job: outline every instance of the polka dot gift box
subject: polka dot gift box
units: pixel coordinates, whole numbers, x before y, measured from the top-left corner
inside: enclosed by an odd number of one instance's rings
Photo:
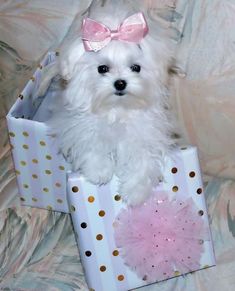
[[[43,68],[54,61],[57,55],[53,53],[49,53],[38,67],[35,73],[28,82],[15,103],[7,115],[7,121],[12,152],[17,179],[20,197],[23,205],[44,208],[64,212],[69,212],[66,197],[66,172],[69,168],[62,156],[58,154],[58,149],[55,137],[48,135],[45,123],[49,116],[49,111],[45,103],[47,99],[53,98],[56,93],[56,90],[49,90],[44,97],[35,99],[34,96],[40,82],[41,72]]]
[[[90,290],[101,291],[107,290],[118,291],[123,291],[143,286],[170,278],[215,265],[215,261],[209,225],[196,148],[191,146],[175,150],[171,157],[166,158],[166,165],[164,171],[164,181],[154,190],[154,194],[142,205],[134,208],[128,207],[122,202],[121,193],[117,193],[118,183],[115,176],[109,184],[99,187],[94,186],[75,173],[68,174],[68,201],[78,244],[87,282]]]
[[[88,286],[92,291],[123,291],[139,287],[215,265],[215,261],[199,167],[196,148],[192,147],[187,147],[176,150],[171,157],[166,158],[163,182],[155,189],[153,194],[143,205],[133,208],[127,207],[122,201],[122,194],[117,192],[118,180],[114,177],[109,184],[99,187],[91,184],[77,174],[70,172],[70,167],[58,152],[57,138],[48,134],[46,122],[50,116],[47,101],[58,96],[58,89],[51,84],[45,96],[38,98],[35,93],[40,82],[42,69],[53,62],[57,57],[55,53],[49,53],[44,59],[17,99],[7,116],[9,135],[21,201],[23,205],[70,213],[71,215]]]

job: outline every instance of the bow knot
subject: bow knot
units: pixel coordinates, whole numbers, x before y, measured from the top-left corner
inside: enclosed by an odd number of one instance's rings
[[[148,31],[148,27],[145,19],[143,13],[137,13],[125,19],[119,26],[116,30],[111,30],[103,24],[89,18],[85,18],[83,22],[82,29],[82,38],[85,50],[88,51],[98,51],[104,47],[112,40],[118,40],[122,41],[138,43],[144,38]]]

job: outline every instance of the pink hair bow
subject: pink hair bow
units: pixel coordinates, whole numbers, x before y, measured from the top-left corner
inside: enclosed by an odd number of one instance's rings
[[[119,26],[117,30],[111,30],[103,24],[89,18],[85,18],[83,21],[82,30],[82,38],[85,50],[88,51],[98,51],[104,47],[112,40],[120,40],[122,41],[138,43],[144,38],[148,31],[148,27],[145,19],[143,13],[139,12],[125,19]]]

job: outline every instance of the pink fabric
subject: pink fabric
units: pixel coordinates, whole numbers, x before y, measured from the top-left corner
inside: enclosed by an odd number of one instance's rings
[[[111,30],[103,24],[89,18],[85,18],[83,22],[82,29],[82,36],[84,47],[86,51],[97,51],[101,49],[107,45],[111,40],[118,40],[130,42],[139,43],[142,39],[148,32],[148,27],[145,19],[143,13],[136,13],[129,17],[124,20],[119,26],[116,30]]]
[[[201,256],[204,249],[202,242],[209,239],[209,234],[195,204],[191,198],[186,201],[178,199],[169,200],[167,193],[160,193],[158,192],[148,199],[143,205],[133,208],[128,208],[121,211],[116,220],[115,235],[117,247],[121,249],[120,253],[128,266],[137,273],[139,277],[151,283],[160,280],[166,279],[175,276],[176,272],[182,274],[199,269]]]

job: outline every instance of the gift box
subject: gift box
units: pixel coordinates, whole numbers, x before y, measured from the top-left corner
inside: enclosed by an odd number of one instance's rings
[[[122,202],[121,193],[117,193],[118,181],[115,176],[109,184],[100,187],[90,184],[76,173],[71,173],[69,164],[67,164],[62,155],[58,153],[58,146],[56,138],[48,133],[46,122],[49,118],[48,101],[57,96],[58,91],[52,87],[41,97],[35,96],[41,80],[42,69],[56,60],[56,54],[48,53],[31,78],[8,113],[7,120],[9,135],[21,201],[23,205],[64,212],[71,213],[75,232],[88,286],[93,290],[99,291],[108,290],[129,290],[207,267],[215,265],[215,261],[204,196],[196,148],[188,147],[177,149],[165,160],[164,179],[154,191],[153,195],[141,206],[132,209]]]
[[[58,154],[58,148],[56,139],[52,136],[48,135],[47,128],[45,122],[49,117],[50,113],[45,103],[56,94],[56,90],[48,90],[44,97],[35,96],[40,81],[43,68],[56,60],[56,53],[48,53],[41,63],[32,77],[28,82],[7,115],[7,121],[12,152],[15,168],[20,197],[23,205],[44,208],[64,212],[69,212],[66,196],[66,171],[70,168],[62,156]]]
[[[186,147],[175,150],[170,157],[166,157],[164,172],[164,181],[159,184],[154,193],[142,206],[131,208],[122,202],[121,193],[117,193],[118,180],[114,177],[110,183],[99,187],[91,184],[75,173],[68,173],[68,201],[81,258],[89,288],[96,291],[109,290],[115,291],[128,290],[215,265],[215,260],[212,243],[197,153],[196,147]]]

